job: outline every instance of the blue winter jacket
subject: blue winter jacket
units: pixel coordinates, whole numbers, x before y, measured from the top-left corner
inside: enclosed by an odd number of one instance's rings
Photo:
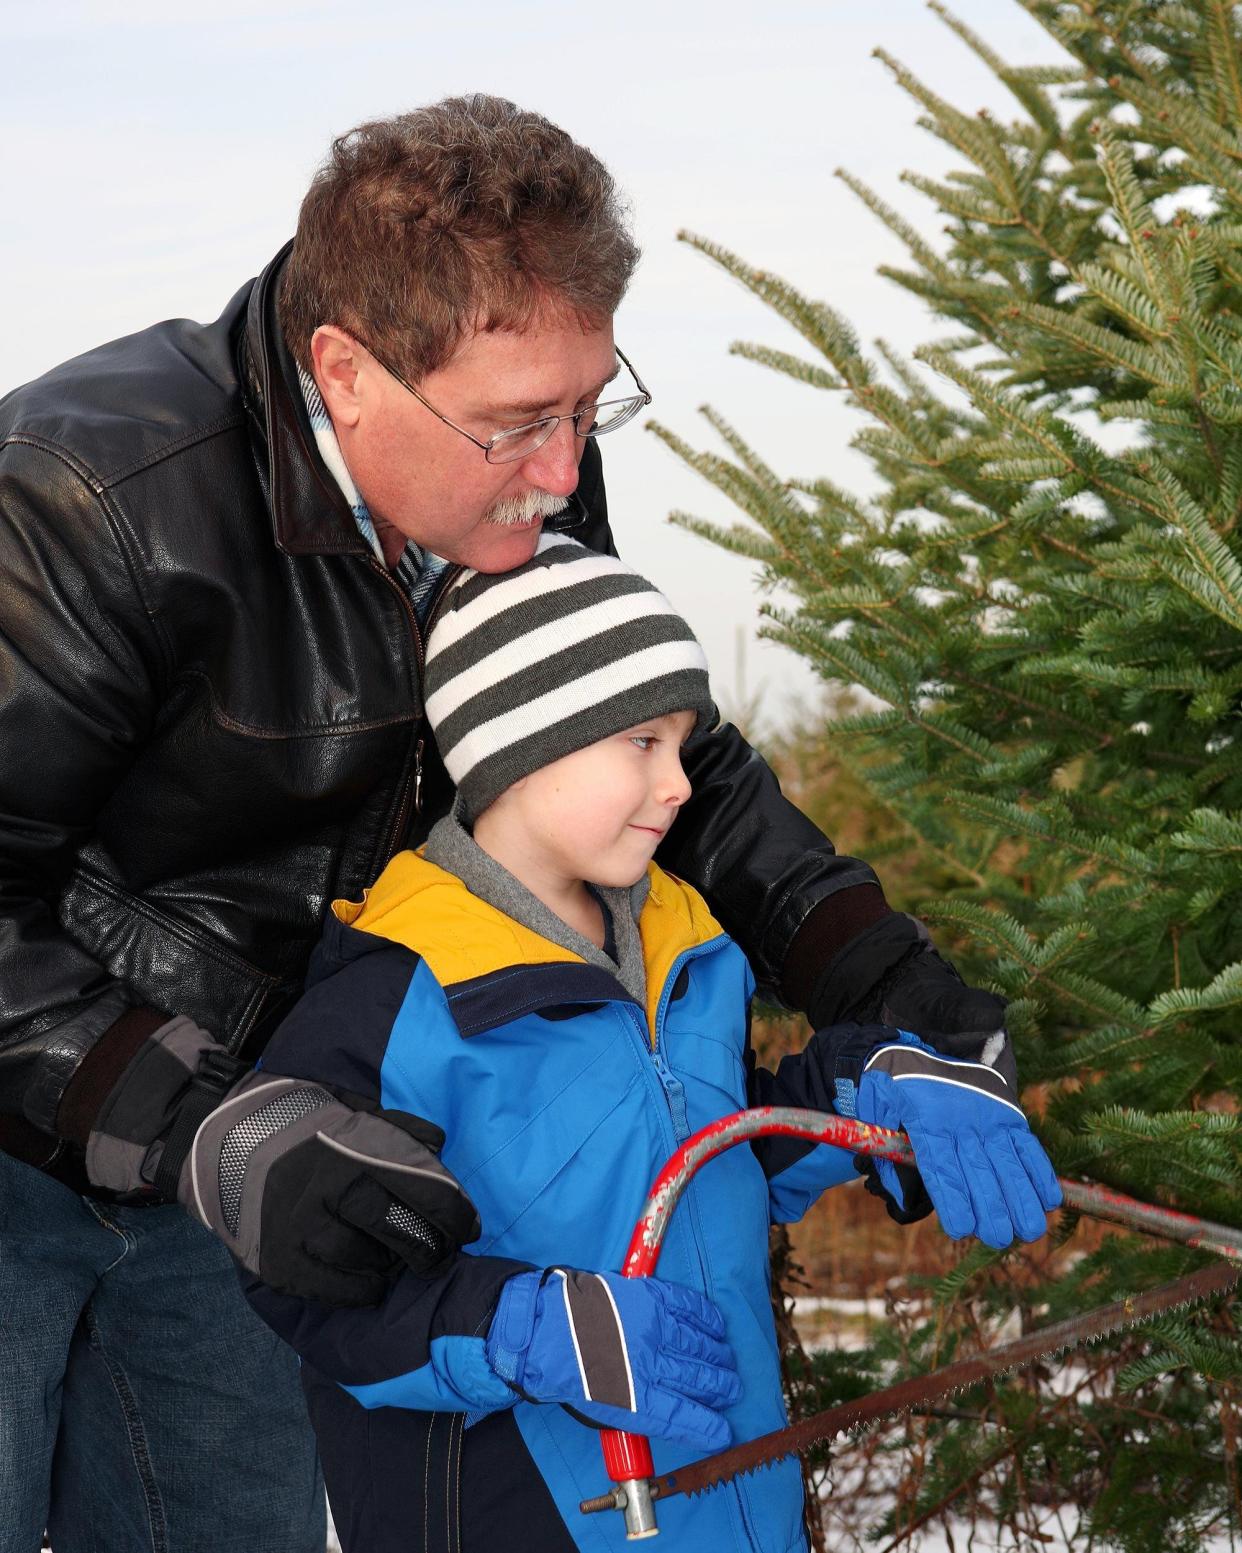
[[[377,1548],[391,1523],[394,1547],[620,1552],[626,1543],[620,1514],[582,1516],[578,1501],[607,1489],[598,1434],[558,1406],[520,1402],[484,1358],[484,1342],[500,1286],[516,1271],[553,1264],[617,1270],[650,1185],[673,1149],[693,1131],[758,1099],[778,1099],[769,1074],[757,1096],[747,1035],[753,980],[747,961],[694,890],[654,866],[639,924],[649,989],[644,1009],[605,971],[526,928],[469,892],[456,877],[410,852],[396,857],[361,904],[337,903],[312,967],[307,993],[266,1049],[266,1070],[317,1079],[436,1121],[447,1135],[442,1157],[478,1206],[483,1234],[440,1279],[403,1275],[377,1310],[330,1310],[256,1288],[251,1296],[263,1315],[303,1356],[333,1509]],[[707,1293],[723,1314],[744,1387],[742,1398],[727,1414],[735,1442],[749,1439],[786,1423],[769,1295],[768,1224],[796,1220],[825,1187],[855,1177],[850,1154],[774,1142],[773,1148],[736,1146],[706,1166],[691,1182],[667,1234],[657,1274]],[[799,1465],[791,1460],[709,1494],[659,1505],[663,1546],[686,1553],[783,1553],[805,1547]],[[685,1464],[688,1447],[652,1441],[657,1473]]]

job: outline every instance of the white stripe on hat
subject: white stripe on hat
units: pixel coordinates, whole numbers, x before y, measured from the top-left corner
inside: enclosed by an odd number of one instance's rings
[[[604,701],[620,689],[628,689],[681,670],[707,671],[706,657],[696,640],[659,643],[617,660],[566,685],[558,687],[469,731],[448,751],[442,751],[448,771],[458,785],[477,764],[521,740],[549,728]]]
[[[670,602],[654,588],[604,600],[572,613],[549,621],[505,643],[440,686],[426,701],[425,712],[433,727],[438,727],[466,701],[562,650],[580,644],[611,629],[646,617],[679,615]],[[573,574],[572,580],[581,581],[584,566],[556,568]],[[441,628],[437,626],[433,636],[438,644]]]
[[[443,609],[433,631],[426,662],[430,663],[439,653],[505,610],[532,598],[546,596],[589,580],[607,576],[634,576],[633,570],[612,557],[588,553],[570,565],[530,570],[521,567],[512,578],[500,576],[494,585],[461,609]],[[550,535],[548,546],[541,542],[537,555],[557,545],[573,544],[578,551],[583,548],[578,542]],[[458,588],[469,580],[469,575],[458,582]]]

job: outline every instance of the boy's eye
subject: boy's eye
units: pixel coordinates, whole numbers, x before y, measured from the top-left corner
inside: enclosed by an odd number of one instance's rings
[[[630,737],[630,742],[642,750],[646,750],[653,746],[656,741],[654,736],[650,735],[635,735]]]

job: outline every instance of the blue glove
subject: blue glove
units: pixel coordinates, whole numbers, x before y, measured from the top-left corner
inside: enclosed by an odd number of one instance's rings
[[[730,1424],[717,1410],[740,1399],[741,1385],[719,1311],[707,1297],[677,1284],[653,1279],[554,1268],[516,1274],[504,1284],[484,1349],[491,1367],[526,1400],[561,1403],[575,1416],[590,1424],[678,1442],[710,1452],[730,1443]]]
[[[873,1046],[855,1083],[838,1075],[836,1086],[838,1109],[854,1114],[862,1121],[907,1132],[921,1176],[946,1234],[955,1239],[973,1234],[999,1250],[1018,1238],[1032,1242],[1046,1233],[1046,1212],[1061,1206],[1062,1193],[1049,1159],[1031,1130],[1003,1073],[979,1061],[946,1056],[906,1031],[893,1031]],[[900,1204],[903,1200],[898,1168],[886,1161],[876,1160],[881,1181]]]

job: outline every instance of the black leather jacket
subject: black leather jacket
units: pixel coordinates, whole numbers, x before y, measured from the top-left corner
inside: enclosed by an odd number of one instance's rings
[[[398,848],[419,843],[452,794],[421,717],[422,640],[405,594],[361,540],[348,506],[315,452],[294,370],[275,321],[274,295],[283,253],[209,325],[171,320],[78,357],[0,400],[0,1045],[0,1111],[12,1116],[6,1147],[63,1172],[70,1151],[47,1135],[82,1136],[81,1095],[74,1129],[59,1115],[67,1088],[90,1059],[89,1098],[101,1100],[133,1050],[134,1010],[186,1013],[233,1049],[255,1054],[298,991],[328,901],[359,895]],[[688,762],[694,789],[660,860],[698,886],[750,956],[760,982],[778,988],[790,943],[815,906],[832,893],[875,881],[867,865],[841,856],[781,795],[771,772],[731,727],[700,738]],[[584,543],[612,550],[598,450],[588,442],[578,490]]]

